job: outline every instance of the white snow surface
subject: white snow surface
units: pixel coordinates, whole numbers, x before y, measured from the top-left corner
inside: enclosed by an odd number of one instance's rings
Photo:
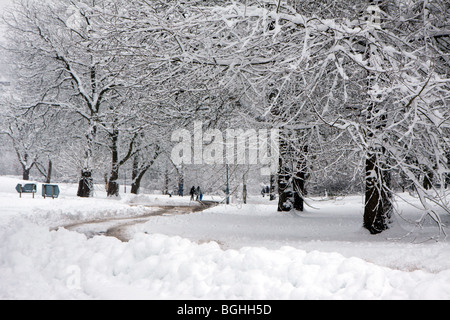
[[[362,196],[356,196],[334,199],[310,199],[305,214],[282,214],[276,212],[276,205],[260,197],[250,197],[250,204],[221,205],[205,211],[188,215],[167,215],[151,217],[147,223],[132,227],[133,239],[126,243],[112,237],[98,236],[89,238],[83,234],[57,227],[80,221],[139,215],[143,215],[151,210],[144,205],[190,205],[189,198],[167,197],[157,195],[123,196],[119,199],[108,199],[99,186],[93,199],[77,199],[75,185],[60,184],[62,193],[59,199],[44,199],[38,194],[33,200],[31,195],[23,195],[21,200],[13,187],[22,181],[14,177],[0,177],[0,299],[239,299],[347,299],[405,299],[410,300],[433,299],[450,299],[450,244],[443,236],[439,241],[430,240],[440,232],[432,223],[416,230],[410,222],[420,217],[420,212],[412,206],[399,200],[397,209],[402,214],[395,217],[390,230],[374,237],[362,228]],[[413,197],[404,194],[412,202],[418,202]],[[442,215],[443,222],[449,221],[450,217]]]

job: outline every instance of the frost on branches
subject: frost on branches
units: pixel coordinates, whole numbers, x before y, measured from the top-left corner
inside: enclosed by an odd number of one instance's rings
[[[274,185],[277,180],[280,211],[303,210],[308,192],[344,176],[348,177],[339,189],[365,190],[364,227],[375,234],[387,229],[394,210],[393,197],[397,190],[416,192],[422,202],[424,217],[432,217],[443,231],[438,211],[449,213],[448,193],[450,152],[449,63],[448,0],[374,1],[187,1],[183,2],[134,0],[130,1],[53,0],[43,3],[37,1],[19,2],[14,10],[5,16],[9,38],[7,51],[13,58],[21,110],[32,109],[42,117],[64,115],[62,123],[54,123],[65,134],[64,149],[79,151],[70,153],[82,175],[79,196],[90,196],[92,178],[99,169],[104,173],[109,196],[118,195],[118,179],[121,168],[133,162],[133,183],[138,184],[159,156],[170,154],[170,130],[187,127],[197,120],[204,120],[208,127],[223,129],[236,122],[250,128],[276,128],[280,130],[279,173],[269,179]],[[179,174],[187,168],[175,168]]]

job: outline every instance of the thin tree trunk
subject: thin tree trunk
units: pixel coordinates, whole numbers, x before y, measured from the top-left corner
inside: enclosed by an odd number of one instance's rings
[[[275,188],[276,182],[276,176],[273,174],[271,174],[270,177],[270,201],[272,201],[276,200],[276,186]]]
[[[182,197],[184,196],[184,174],[183,169],[182,167],[179,171],[177,168],[178,175],[179,173],[178,186],[178,195]]]
[[[248,196],[247,187],[247,180],[246,173],[244,173],[243,176],[243,203],[246,204],[247,204],[247,194]]]
[[[52,171],[53,165],[51,160],[49,160],[48,165],[46,180],[46,184],[50,184],[52,179]]]
[[[84,167],[81,171],[81,176],[79,181],[79,185],[77,195],[78,197],[87,198],[92,197],[94,193],[94,185],[92,175],[92,171],[91,167],[93,155],[93,147],[97,129],[95,123],[91,122],[89,130],[87,136],[86,135],[87,140],[87,144],[85,156],[85,162]]]
[[[278,212],[284,212],[291,211],[293,207],[290,201],[292,197],[292,190],[288,187],[290,187],[290,180],[292,171],[289,167],[289,159],[288,144],[286,140],[286,136],[282,135],[280,138],[280,152],[279,163],[278,186],[279,197],[278,206]]]
[[[112,158],[112,166],[110,176],[108,180],[108,184],[107,193],[108,197],[119,196],[119,186],[118,182],[119,174],[119,166],[118,143],[118,138],[119,134],[118,130],[114,130],[112,136],[111,134],[112,142],[111,148]]]
[[[139,157],[137,154],[133,159],[132,174],[131,193],[137,195],[139,191],[140,185],[140,181],[137,181],[137,178],[139,174]]]
[[[304,211],[304,197],[306,194],[305,184],[307,172],[306,155],[308,151],[308,145],[303,148],[303,153],[297,159],[297,168],[293,178],[294,202],[294,209],[300,211]]]
[[[168,195],[169,193],[169,185],[170,181],[169,176],[169,172],[167,168],[166,168],[164,172],[164,184],[163,195]]]

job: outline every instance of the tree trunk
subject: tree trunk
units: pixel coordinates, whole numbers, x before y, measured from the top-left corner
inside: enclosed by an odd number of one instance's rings
[[[182,197],[184,196],[184,179],[183,172],[181,169],[181,174],[179,171],[179,175],[178,190],[178,195]]]
[[[53,165],[51,160],[49,160],[48,165],[47,173],[46,178],[46,184],[50,184],[51,183],[52,175],[52,171]]]
[[[23,167],[23,174],[22,179],[25,181],[29,181],[30,179],[30,173],[31,169]]]
[[[308,146],[304,146],[302,152],[296,159],[298,159],[296,171],[293,177],[294,202],[294,209],[300,211],[304,211],[304,197],[306,194],[305,182],[306,180],[307,172],[306,155],[308,151]]]
[[[450,184],[450,174],[448,171],[445,175],[445,188],[447,189]],[[450,152],[448,152],[446,153],[447,163],[447,170],[450,170]]]
[[[274,174],[271,174],[270,177],[270,201],[272,201],[276,200],[276,186],[275,188],[276,182],[276,178]]]
[[[140,182],[137,181],[137,179],[139,172],[139,156],[136,155],[133,159],[132,174],[131,193],[137,195],[139,191],[140,186]]]
[[[279,163],[278,186],[279,197],[278,206],[278,212],[287,212],[292,210],[293,206],[291,201],[292,195],[291,183],[290,179],[292,171],[289,167],[288,155],[287,148],[287,143],[284,137],[280,140],[280,154]]]
[[[160,153],[160,149],[157,145],[156,148],[153,159],[144,166],[140,168],[139,160],[139,156],[138,154],[134,156],[133,162],[132,175],[132,180],[131,193],[137,195],[139,191],[141,183],[142,180],[146,173],[151,167],[158,157]]]
[[[134,180],[136,181],[132,183],[131,188],[131,194],[133,194],[137,195],[139,193],[140,185],[140,181],[138,181]]]
[[[87,198],[92,197],[93,195],[93,185],[92,172],[88,170],[82,170],[77,195],[78,197]]]
[[[168,195],[169,193],[169,183],[170,185],[169,172],[167,168],[166,168],[164,172],[164,184],[163,195]]]
[[[86,136],[87,140],[87,146],[85,152],[85,162],[84,167],[81,172],[81,176],[79,181],[79,185],[77,195],[78,197],[87,198],[92,197],[94,193],[94,187],[92,175],[92,171],[91,167],[93,155],[93,146],[97,130],[96,124],[91,121],[89,130]]]
[[[365,200],[364,223],[364,227],[369,230],[371,234],[378,234],[388,229],[388,222],[391,217],[392,209],[391,195],[389,189],[390,180],[389,173],[381,168],[378,162],[378,157],[376,153],[370,153],[366,161],[366,187]]]
[[[112,166],[110,176],[108,180],[107,197],[119,196],[119,186],[118,182],[119,174],[119,165],[118,142],[119,130],[114,130],[111,136],[112,142],[111,146],[112,162]]]
[[[288,144],[294,142],[288,140],[289,136],[285,131],[280,137],[280,151],[279,168],[278,183],[279,199],[278,210],[280,212],[293,210],[304,211],[305,182],[307,174],[306,154],[308,151],[308,146],[300,147],[301,143],[296,134],[291,134],[290,136],[297,144],[295,147]]]
[[[424,171],[423,186],[425,190],[431,190],[433,187],[433,180],[434,176],[432,171],[427,168],[424,168],[423,173]]]
[[[107,193],[108,197],[119,196],[119,185],[117,181],[118,179],[118,172],[113,172],[108,182],[108,184]]]
[[[243,203],[246,204],[247,204],[247,197],[248,193],[247,190],[247,184],[246,180],[247,181],[246,175],[244,172],[243,179]]]
[[[131,191],[132,194],[138,194],[141,186],[141,182],[144,176],[147,171],[148,170],[144,170],[144,171],[139,172],[135,178],[133,178],[132,186]]]
[[[29,181],[30,179],[30,172],[33,166],[34,165],[29,166],[28,163],[28,161],[29,157],[27,153],[25,153],[23,160],[21,163],[23,172],[22,173],[22,179],[25,181]]]

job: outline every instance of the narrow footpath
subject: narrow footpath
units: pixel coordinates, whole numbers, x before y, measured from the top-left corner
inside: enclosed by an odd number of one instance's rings
[[[153,217],[167,215],[181,215],[190,214],[206,210],[219,204],[218,202],[210,201],[201,201],[198,205],[192,206],[145,206],[151,209],[148,214],[136,216],[116,218],[112,218],[97,220],[80,222],[73,224],[62,226],[65,229],[85,234],[89,238],[101,235],[109,237],[114,237],[123,242],[127,242],[133,238],[134,234],[131,230],[134,226],[148,222]]]

